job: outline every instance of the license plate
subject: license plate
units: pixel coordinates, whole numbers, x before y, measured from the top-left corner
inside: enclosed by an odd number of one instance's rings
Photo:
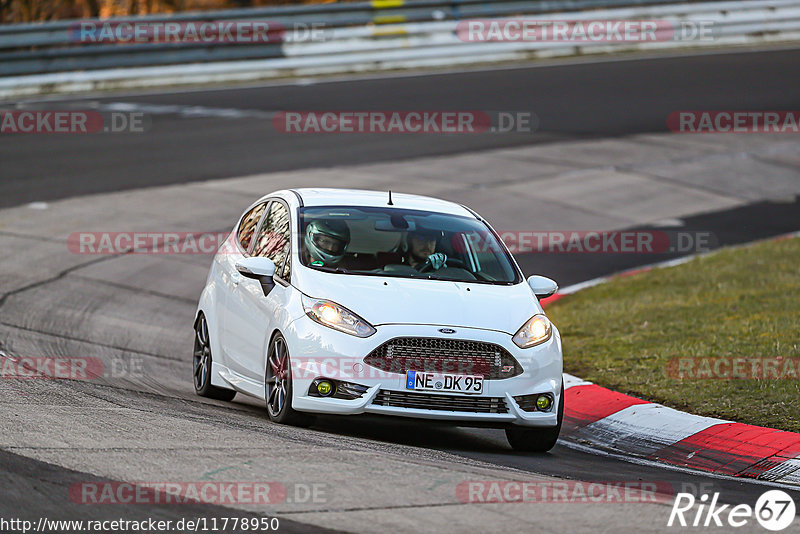
[[[483,391],[483,376],[475,375],[460,375],[436,373],[413,371],[407,371],[406,389],[412,390],[450,392],[469,394],[481,394]]]

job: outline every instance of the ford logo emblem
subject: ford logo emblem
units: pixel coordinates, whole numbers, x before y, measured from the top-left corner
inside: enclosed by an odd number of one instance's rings
[[[452,334],[456,333],[456,330],[448,328],[441,328],[443,329],[439,329],[438,331],[444,334]]]

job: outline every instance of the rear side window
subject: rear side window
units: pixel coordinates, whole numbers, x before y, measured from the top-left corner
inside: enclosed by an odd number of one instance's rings
[[[238,240],[243,250],[248,251],[252,240],[253,235],[258,225],[260,219],[266,207],[266,203],[261,203],[249,210],[243,217],[239,226],[237,233]]]
[[[290,224],[288,211],[282,203],[274,201],[271,205],[267,216],[260,230],[254,247],[253,256],[269,257],[276,265],[276,274],[286,281],[290,281],[290,262],[286,260],[290,251]]]

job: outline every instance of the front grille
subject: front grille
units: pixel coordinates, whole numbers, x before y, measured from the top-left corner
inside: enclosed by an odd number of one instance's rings
[[[481,413],[493,413],[498,414],[509,413],[504,398],[490,397],[477,397],[415,393],[380,390],[373,401],[374,405],[429,410],[462,412]]]
[[[472,375],[480,375],[489,380],[509,378],[523,373],[520,364],[502,347],[493,343],[451,339],[403,337],[389,340],[371,352],[364,360],[366,364],[385,372],[404,374],[408,371],[420,371]]]

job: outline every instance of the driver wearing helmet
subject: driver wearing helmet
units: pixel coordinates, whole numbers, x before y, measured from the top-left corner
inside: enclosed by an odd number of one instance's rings
[[[447,256],[440,252],[436,252],[437,242],[440,232],[419,228],[408,233],[406,237],[406,251],[402,262],[418,270],[422,270],[428,264],[434,271],[446,266]]]
[[[344,258],[346,249],[350,241],[350,230],[345,221],[336,219],[320,219],[312,221],[307,225],[304,238],[306,264],[334,267],[338,266]]]

